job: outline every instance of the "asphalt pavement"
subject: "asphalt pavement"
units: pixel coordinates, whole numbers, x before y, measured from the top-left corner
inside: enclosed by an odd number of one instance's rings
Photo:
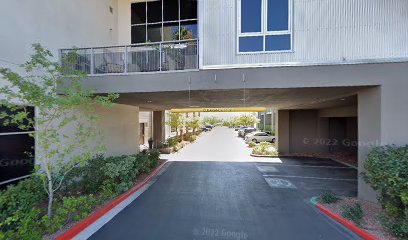
[[[90,239],[168,239],[181,240],[186,239],[199,240],[216,239],[240,240],[253,239],[257,240],[316,239],[340,240],[360,238],[319,212],[310,204],[309,199],[324,190],[330,190],[342,195],[351,196],[356,195],[356,170],[327,159],[303,159],[291,158],[271,159],[259,162],[247,156],[249,152],[242,140],[236,137],[233,129],[217,128],[210,133],[204,135],[195,143],[188,146],[179,153],[169,157],[172,161],[166,171],[158,177],[153,185],[93,235]]]

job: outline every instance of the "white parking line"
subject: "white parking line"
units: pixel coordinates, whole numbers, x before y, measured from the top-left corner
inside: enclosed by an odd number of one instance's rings
[[[332,178],[328,178],[314,177],[298,176],[294,176],[278,175],[263,175],[263,177],[272,177],[295,178],[313,179],[321,180],[325,180],[342,181],[357,181],[357,179],[346,179]]]
[[[274,164],[270,164],[268,165],[279,166],[292,167],[296,167],[313,168],[325,168],[342,169],[353,169],[350,167],[334,166],[321,166],[305,165],[299,165],[283,164],[276,164],[272,163]],[[269,166],[267,165],[257,165],[260,166]]]

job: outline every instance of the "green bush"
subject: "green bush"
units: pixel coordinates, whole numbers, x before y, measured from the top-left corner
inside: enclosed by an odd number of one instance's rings
[[[42,220],[46,228],[46,233],[53,233],[58,230],[62,229],[68,222],[73,221],[78,221],[88,216],[92,212],[93,208],[96,204],[101,203],[94,197],[95,196],[91,194],[87,196],[71,197],[63,197],[63,199],[55,204],[54,216],[50,219],[45,215]]]
[[[320,195],[318,197],[318,201],[322,203],[331,204],[337,202],[340,198],[333,193],[328,191],[327,191],[320,193]]]
[[[106,158],[100,155],[89,161],[83,166],[77,168],[66,177],[66,186],[61,195],[57,195],[53,209],[53,215],[51,219],[45,216],[45,210],[41,210],[40,206],[46,201],[47,197],[40,179],[36,177],[32,177],[22,181],[15,185],[11,185],[6,189],[0,192],[0,239],[42,239],[43,233],[52,233],[64,227],[66,223],[72,220],[77,221],[89,215],[95,205],[102,203],[106,200],[111,199],[131,188],[134,184],[133,181],[138,174],[148,172],[159,164],[159,158],[160,154],[156,149],[148,154],[127,155],[116,157],[110,157]],[[72,196],[72,192],[76,195],[86,192],[89,195],[83,196]],[[94,198],[94,194],[98,194],[98,198]],[[60,197],[66,195],[66,197]]]
[[[371,185],[379,194],[378,199],[385,211],[387,217],[383,217],[384,226],[397,236],[403,238],[408,238],[408,146],[400,146],[391,145],[389,146],[382,146],[373,148],[367,156],[364,166],[366,171],[363,175],[365,181]]]
[[[257,146],[256,145],[256,143],[252,141],[250,141],[249,143],[248,141],[248,146],[253,147]]]
[[[5,230],[0,231],[0,240],[19,240],[23,239],[32,240],[43,239],[42,237],[45,227],[40,219],[43,215],[42,211],[38,207],[34,207],[26,211],[22,211],[20,210],[16,212],[11,216],[4,222],[0,223],[0,225],[7,224],[11,221],[15,224],[13,228],[9,228]],[[19,220],[17,225],[15,221],[14,222],[15,218]]]
[[[181,142],[177,144],[173,147],[173,150],[176,152],[180,150],[190,142],[184,141]]]
[[[170,148],[171,147],[175,147],[181,143],[181,136],[175,136],[171,137],[166,140]],[[196,134],[190,133],[192,132],[184,133],[183,136],[183,141],[194,142],[199,134],[201,132],[197,131]]]
[[[252,151],[252,154],[261,155],[277,156],[278,154],[278,152],[273,148],[273,144],[272,144],[268,142],[261,142],[260,144],[255,146]]]
[[[36,239],[36,235],[35,230],[37,229],[36,222],[40,217],[40,213],[36,206],[39,202],[44,201],[47,197],[42,185],[42,181],[37,177],[33,176],[21,181],[14,185],[9,186],[0,192],[0,232],[6,235],[6,239],[25,239],[29,238]]]
[[[169,145],[169,147],[173,147],[177,145],[181,140],[181,137],[179,136],[175,136],[168,138],[167,141]]]
[[[40,223],[42,214],[40,209],[36,207],[38,203],[46,199],[46,195],[42,185],[42,181],[37,177],[33,176],[29,178],[21,181],[14,185],[10,185],[4,190],[0,192],[0,239],[42,239],[43,226]]]
[[[342,206],[342,216],[347,219],[353,222],[358,226],[361,226],[363,222],[363,217],[364,215],[360,204],[358,203],[354,203],[354,204]]]
[[[149,159],[150,169],[152,169],[159,165],[160,161],[160,152],[157,150],[153,150],[149,155]]]

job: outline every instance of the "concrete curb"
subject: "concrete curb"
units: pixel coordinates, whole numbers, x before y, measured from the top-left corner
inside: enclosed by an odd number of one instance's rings
[[[55,239],[59,240],[65,240],[72,239],[88,227],[106,214],[114,208],[129,198],[135,193],[146,185],[151,180],[158,175],[158,174],[169,161],[166,161],[160,165],[141,182],[128,191],[124,193],[109,203],[105,206],[79,222],[75,225],[60,235]]]
[[[378,240],[378,238],[364,230],[360,228],[351,222],[347,220],[333,212],[321,205],[322,204],[317,203],[317,197],[312,197],[310,200],[311,203],[322,212],[328,216],[329,217],[341,224],[361,237],[366,240]]]
[[[278,158],[278,156],[270,155],[262,155],[252,154],[251,152],[250,156],[254,157],[258,157],[273,158]]]

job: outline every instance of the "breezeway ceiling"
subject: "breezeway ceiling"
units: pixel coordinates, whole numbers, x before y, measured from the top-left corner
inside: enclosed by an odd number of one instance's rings
[[[277,109],[316,109],[355,105],[357,104],[356,92],[368,87],[361,86],[359,87],[333,87],[311,88],[270,89],[255,89],[245,90],[246,101],[244,105],[244,89],[232,90],[203,90],[190,92],[186,91],[136,93],[121,93],[118,103],[138,106],[142,109],[149,110],[167,110],[173,108],[204,107],[265,107]]]

